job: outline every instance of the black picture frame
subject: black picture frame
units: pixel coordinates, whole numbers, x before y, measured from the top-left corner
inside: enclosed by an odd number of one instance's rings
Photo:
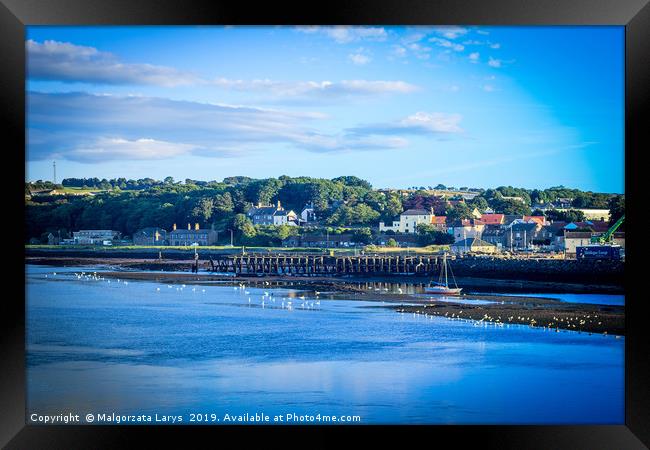
[[[642,207],[637,207],[643,194],[642,159],[647,150],[647,116],[650,87],[650,0],[419,0],[329,1],[316,4],[266,2],[259,5],[247,2],[188,0],[0,0],[0,53],[3,59],[0,74],[1,122],[3,127],[5,191],[6,227],[5,249],[8,253],[4,283],[16,289],[1,300],[0,444],[9,448],[115,448],[132,446],[134,438],[144,439],[149,447],[156,440],[165,443],[184,442],[189,436],[207,438],[215,445],[225,444],[225,434],[244,445],[253,436],[263,435],[269,443],[288,445],[294,442],[310,446],[337,445],[342,433],[365,432],[377,440],[395,436],[403,443],[416,445],[413,432],[433,444],[447,442],[505,449],[641,449],[650,446],[650,407],[648,333],[643,308],[644,295],[640,288],[643,278],[634,277],[635,268],[643,268],[641,217]],[[413,428],[404,426],[308,427],[228,427],[175,426],[167,427],[112,426],[34,426],[25,424],[25,366],[24,249],[21,232],[11,233],[16,224],[15,211],[24,211],[24,170],[25,124],[25,25],[91,25],[276,24],[299,25],[311,24],[374,25],[412,24],[497,25],[624,25],[626,30],[626,61],[625,188],[628,201],[626,262],[625,425],[615,426],[424,426]]]

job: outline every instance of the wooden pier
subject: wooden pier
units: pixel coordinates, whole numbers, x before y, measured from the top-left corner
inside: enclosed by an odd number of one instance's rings
[[[303,255],[290,254],[282,255],[244,254],[246,255],[225,255],[210,260],[210,268],[213,272],[232,273],[239,275],[271,275],[288,274],[309,276],[314,275],[371,274],[401,274],[430,275],[439,272],[441,257],[428,255],[422,256],[415,255],[411,256],[400,255],[380,256],[367,255],[351,256]]]

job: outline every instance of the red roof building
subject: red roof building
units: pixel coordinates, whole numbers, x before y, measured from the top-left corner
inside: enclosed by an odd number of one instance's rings
[[[546,225],[546,220],[545,216],[524,216],[524,221],[528,222],[532,220],[539,224],[540,225]]]
[[[504,223],[504,214],[482,214],[480,218],[481,222],[487,225],[500,225]]]

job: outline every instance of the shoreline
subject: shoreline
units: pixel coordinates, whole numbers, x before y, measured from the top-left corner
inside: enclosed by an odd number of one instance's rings
[[[479,289],[484,291],[499,292],[516,292],[584,293],[623,294],[625,289],[620,285],[584,283],[575,283],[546,280],[542,281],[536,280],[485,278],[474,276],[456,276],[458,283],[466,290]],[[189,270],[194,261],[188,260],[159,261],[154,259],[132,258],[118,258],[43,256],[25,256],[25,264],[64,266],[93,266],[100,265],[132,270],[148,271],[154,273],[170,272],[178,276],[198,276]],[[262,279],[272,281],[307,281],[311,283],[322,280],[342,283],[357,282],[381,282],[415,284],[427,283],[431,277],[411,275],[380,275],[374,274],[330,275],[299,275],[283,274],[259,276],[254,274],[230,275],[208,272],[205,261],[199,268],[199,276],[227,280],[231,279],[246,280]]]
[[[111,270],[102,273],[103,277],[147,281],[155,281],[166,284],[217,284],[225,286],[237,286],[242,284],[253,287],[266,288],[283,288],[301,290],[311,298],[339,299],[378,302],[377,307],[388,308],[400,313],[422,314],[457,320],[470,320],[479,323],[489,323],[499,326],[510,324],[551,329],[558,332],[562,330],[597,334],[625,336],[625,306],[564,302],[553,298],[487,294],[463,294],[457,298],[462,302],[454,302],[454,298],[442,301],[413,294],[379,293],[366,287],[370,281],[325,277],[237,277],[212,274],[204,274],[143,271]],[[472,305],[471,300],[481,301]]]

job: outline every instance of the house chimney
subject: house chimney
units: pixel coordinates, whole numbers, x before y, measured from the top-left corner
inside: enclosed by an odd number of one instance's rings
[[[176,230],[177,228],[177,226],[175,222],[173,225],[173,230]]]
[[[195,223],[195,230],[198,231],[199,229],[199,223]]]
[[[191,225],[189,222],[187,225],[187,229],[190,230],[191,230]]]

